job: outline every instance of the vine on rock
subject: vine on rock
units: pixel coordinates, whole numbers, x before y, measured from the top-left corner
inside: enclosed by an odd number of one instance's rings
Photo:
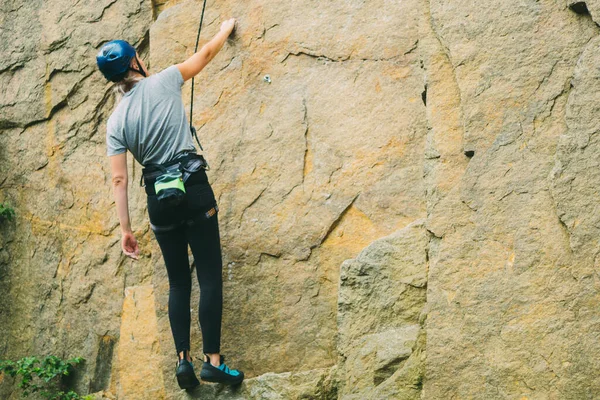
[[[73,370],[75,365],[82,363],[84,359],[80,357],[64,360],[55,356],[48,356],[41,360],[35,357],[25,357],[15,362],[8,360],[0,360],[0,373],[4,373],[13,377],[19,376],[21,380],[17,386],[22,389],[22,396],[27,397],[31,394],[37,394],[45,399],[52,400],[92,400],[93,396],[81,396],[74,391],[65,389],[62,379],[70,374]]]
[[[5,220],[11,220],[15,217],[15,213],[14,209],[2,203],[0,203],[0,222],[1,222]]]

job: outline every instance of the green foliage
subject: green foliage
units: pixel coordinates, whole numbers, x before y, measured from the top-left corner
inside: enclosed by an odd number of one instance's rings
[[[15,217],[15,212],[13,208],[9,207],[4,204],[0,203],[0,221],[5,220],[11,220]]]
[[[15,362],[8,360],[0,360],[0,372],[3,372],[13,377],[19,376],[21,380],[18,385],[23,391],[21,396],[26,397],[35,393],[45,399],[52,400],[91,400],[93,396],[81,396],[73,391],[66,392],[62,390],[62,383],[61,378],[69,375],[72,371],[75,365],[79,364],[85,360],[80,357],[64,360],[55,356],[48,356],[41,360],[35,357],[25,357]]]

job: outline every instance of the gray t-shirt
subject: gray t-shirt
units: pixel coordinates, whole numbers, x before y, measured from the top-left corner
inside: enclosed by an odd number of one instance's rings
[[[141,80],[128,92],[124,96],[108,119],[107,128],[107,155],[111,156],[123,153],[129,150],[137,161],[142,165],[155,164],[162,164],[186,153],[196,152],[185,113],[181,90],[184,80],[177,66],[173,65],[158,73]]]

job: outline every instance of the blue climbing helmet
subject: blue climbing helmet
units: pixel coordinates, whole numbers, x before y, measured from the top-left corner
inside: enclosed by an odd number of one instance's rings
[[[139,70],[130,67],[131,61],[136,55],[136,51],[134,47],[124,40],[114,40],[105,44],[100,50],[96,57],[98,67],[106,79],[115,82],[122,80],[130,69],[142,74],[143,76],[147,76],[141,69],[141,66]]]

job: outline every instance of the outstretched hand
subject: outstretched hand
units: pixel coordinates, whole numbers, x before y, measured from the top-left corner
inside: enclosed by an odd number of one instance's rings
[[[133,259],[138,259],[139,251],[138,243],[135,237],[132,232],[128,232],[122,234],[121,246],[124,254],[129,257]]]
[[[235,18],[231,18],[229,19],[224,21],[222,24],[220,29],[222,32],[226,32],[228,36],[232,33],[235,27],[236,23],[236,19]]]
[[[178,68],[185,82],[186,81],[192,78],[204,69],[204,68],[219,52],[227,40],[231,35],[235,27],[236,23],[235,18],[230,18],[222,23],[219,33],[213,37],[210,41],[203,46],[201,50],[193,55],[185,61],[177,65]]]

